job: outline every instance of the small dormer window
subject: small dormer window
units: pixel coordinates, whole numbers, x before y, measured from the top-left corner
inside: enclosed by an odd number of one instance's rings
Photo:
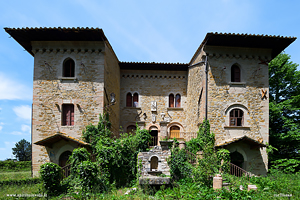
[[[63,67],[63,77],[75,77],[75,64],[74,60],[73,60],[69,58],[65,60]]]
[[[240,69],[237,65],[233,65],[231,68],[231,82],[241,82],[241,76]]]

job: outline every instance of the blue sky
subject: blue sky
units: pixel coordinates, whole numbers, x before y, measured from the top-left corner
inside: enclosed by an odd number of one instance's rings
[[[103,29],[105,34],[112,46],[120,61],[169,62],[180,62],[185,63],[189,62],[194,53],[208,32],[262,34],[300,37],[299,15],[300,1],[294,0],[281,1],[257,0],[213,0],[207,1],[195,0],[153,0],[149,1],[137,0],[129,0],[125,1],[117,0],[110,1],[98,0],[54,0],[50,1],[42,0],[37,1],[29,0],[0,1],[0,129],[0,159],[13,158],[11,148],[23,138],[30,142],[32,91],[33,69],[33,57],[26,51],[4,31],[4,27],[89,27],[98,27]],[[300,38],[287,48],[285,52],[291,55],[291,60],[296,63],[300,63]]]

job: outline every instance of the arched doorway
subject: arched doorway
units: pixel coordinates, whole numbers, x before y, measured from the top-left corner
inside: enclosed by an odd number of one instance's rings
[[[63,167],[66,166],[68,160],[72,153],[71,151],[66,151],[62,153],[59,158],[59,166]]]
[[[231,153],[230,154],[231,163],[241,168],[243,168],[244,162],[244,158],[242,154],[237,151],[235,151]]]
[[[157,146],[158,142],[158,128],[155,126],[151,126],[149,130],[150,130],[150,134],[152,137],[151,139],[150,146]]]

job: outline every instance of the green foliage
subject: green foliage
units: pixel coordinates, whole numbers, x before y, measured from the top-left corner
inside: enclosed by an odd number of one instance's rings
[[[190,152],[197,154],[197,152],[201,151],[207,146],[213,146],[215,142],[215,136],[214,134],[210,132],[210,125],[208,120],[204,120],[202,124],[200,126],[198,131],[197,138],[194,138],[190,140],[190,141],[186,143],[186,149]]]
[[[86,148],[78,148],[73,150],[72,154],[69,159],[71,166],[71,173],[75,172],[77,169],[78,165],[84,161],[89,161],[90,159],[90,155],[87,150]]]
[[[58,195],[61,191],[61,181],[63,176],[61,167],[54,163],[46,163],[40,166],[40,173],[41,179],[43,183],[43,186],[45,190],[50,196],[54,195]]]
[[[217,151],[217,157],[219,162],[220,160],[221,167],[221,171],[224,173],[229,173],[230,167],[230,163],[229,165],[230,159],[230,154],[229,150],[225,149],[221,149]]]
[[[277,169],[283,171],[281,172],[290,173],[299,172],[300,170],[300,160],[292,159],[281,159],[274,161],[272,166],[273,169]]]
[[[171,155],[171,156],[168,161],[168,164],[170,168],[170,172],[173,180],[177,180],[185,178],[191,177],[192,173],[192,167],[190,163],[188,162],[187,157],[187,153],[185,149],[179,149],[179,147],[176,147],[172,150]]]
[[[31,178],[31,171],[19,171],[15,172],[9,171],[11,172],[0,172],[0,180],[13,180],[22,179]]]
[[[298,65],[290,61],[290,55],[282,53],[272,60],[269,64],[270,104],[269,102],[270,114],[270,143],[274,148],[275,151],[269,152],[269,160],[272,165],[277,164],[274,161],[282,159],[294,159],[299,160],[300,156],[299,154],[300,150],[300,71],[296,71]]]
[[[96,162],[91,162],[90,153],[84,148],[78,148],[73,150],[72,154],[69,160],[71,167],[71,174],[63,183],[65,188],[67,188],[69,192],[79,192],[85,197],[92,193],[96,191],[100,192],[106,190],[108,184],[106,174],[100,173],[99,168]]]
[[[20,140],[20,141],[16,143],[14,148],[12,148],[13,155],[15,155],[19,162],[20,161],[31,161],[31,146],[30,142],[29,142],[24,139]]]
[[[31,169],[31,161],[19,161],[7,160],[5,161],[0,161],[0,171],[27,171]]]
[[[91,144],[93,151],[96,155],[97,162],[103,178],[100,179],[104,182],[107,178],[111,184],[114,183],[118,187],[128,185],[136,179],[137,169],[137,154],[142,151],[146,151],[148,147],[148,143],[151,141],[151,136],[147,130],[140,130],[137,125],[137,129],[135,135],[125,133],[120,136],[120,138],[111,138],[112,134],[110,130],[111,125],[108,114],[104,114],[99,116],[99,122],[97,126],[91,125],[87,126],[83,133],[83,139],[87,142]]]
[[[25,178],[23,179],[17,179],[5,180],[1,180],[0,183],[0,187],[4,186],[19,185],[23,185],[36,184],[41,182],[41,179],[39,178]]]
[[[96,146],[97,161],[100,165],[102,170],[109,172],[110,183],[115,183],[117,187],[122,186],[128,185],[131,181],[135,180],[137,171],[137,154],[142,151],[146,151],[149,142],[151,137],[147,130],[140,130],[138,127],[135,135],[127,134],[122,134],[120,138],[116,139],[107,138],[103,138],[99,140]]]

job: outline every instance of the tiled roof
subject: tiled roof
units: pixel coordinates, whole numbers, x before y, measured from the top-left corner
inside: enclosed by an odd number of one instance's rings
[[[259,48],[272,49],[272,58],[276,57],[279,53],[280,53],[294,41],[298,38],[294,37],[287,37],[271,35],[248,34],[244,34],[226,33],[210,32],[212,33],[208,33],[199,47],[191,60],[190,64],[193,64],[192,63],[197,55],[200,51],[205,45],[210,46],[219,46],[236,47]]]
[[[76,143],[80,146],[90,146],[90,144],[83,141],[70,136],[64,133],[58,132],[60,133],[57,133],[41,140],[34,143],[35,144],[50,147],[52,147],[53,144],[63,139],[66,140],[68,140]]]
[[[152,62],[119,62],[119,65],[121,69],[140,70],[165,70],[170,71],[174,70],[179,71],[187,71],[188,67],[188,64],[186,63],[170,63]]]
[[[250,144],[250,146],[266,147],[268,145],[263,144],[262,142],[262,138],[260,138],[257,140],[255,140],[245,135],[246,136],[241,136],[232,138],[229,140],[223,142],[216,145],[216,147],[220,147],[227,146],[227,145],[241,141],[243,141],[249,144]]]
[[[78,28],[52,27],[54,28],[40,27],[31,28],[25,27],[27,28],[4,28],[6,32],[12,36],[22,47],[32,55],[34,55],[32,51],[31,41],[108,41],[102,29],[98,28],[87,28],[89,27],[84,28],[76,27]]]

